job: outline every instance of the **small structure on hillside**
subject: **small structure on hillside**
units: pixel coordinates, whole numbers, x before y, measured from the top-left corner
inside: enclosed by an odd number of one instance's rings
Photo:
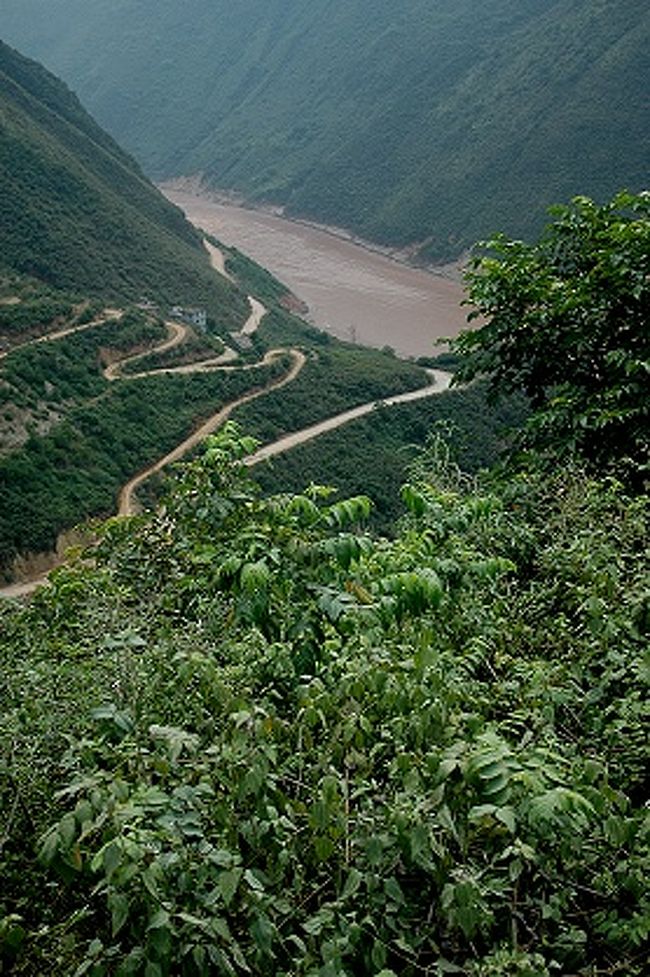
[[[207,324],[207,311],[203,308],[187,308],[179,306],[173,306],[170,312],[170,318],[175,319],[196,327],[205,331]]]
[[[135,306],[143,311],[144,311],[153,315],[157,315],[159,312],[159,308],[157,304],[147,297],[143,297]]]

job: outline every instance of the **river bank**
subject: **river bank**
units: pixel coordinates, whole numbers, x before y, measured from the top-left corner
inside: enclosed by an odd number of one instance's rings
[[[218,238],[226,247],[233,246],[249,255],[283,282],[309,308],[308,321],[340,339],[378,348],[390,345],[400,357],[432,356],[439,340],[457,335],[466,324],[466,314],[461,305],[464,295],[461,283],[441,270],[416,268],[406,262],[406,255],[381,249],[359,241],[341,229],[325,227],[283,216],[276,208],[252,208],[238,198],[204,192],[196,181],[184,180],[160,185],[167,198],[181,208],[192,222]]]
[[[171,179],[159,183],[158,188],[167,196],[174,192],[186,193],[224,206],[233,207],[278,217],[285,221],[326,233],[338,239],[346,241],[372,253],[381,255],[400,264],[409,266],[428,273],[460,283],[466,261],[465,256],[455,261],[437,264],[425,263],[415,257],[426,242],[415,243],[407,247],[393,247],[368,240],[341,226],[327,224],[287,213],[284,207],[267,203],[258,203],[250,200],[234,191],[222,190],[207,187],[199,175]]]

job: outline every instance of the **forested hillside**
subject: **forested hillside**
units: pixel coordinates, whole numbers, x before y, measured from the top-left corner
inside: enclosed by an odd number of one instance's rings
[[[101,121],[156,178],[201,172],[209,184],[286,205],[289,211],[349,227],[367,237],[399,246],[418,242],[425,257],[450,256],[499,227],[514,235],[527,235],[541,227],[547,205],[581,192],[604,200],[622,185],[639,190],[646,181],[650,152],[645,97],[650,81],[650,11],[644,0],[518,0],[414,0],[398,5],[388,0],[331,0],[327,3],[306,3],[302,0],[187,0],[144,0],[138,3],[97,0],[4,0],[0,30],[64,76]]]
[[[647,746],[650,615],[648,525],[648,335],[650,196],[621,194],[602,208],[583,198],[560,210],[537,245],[496,239],[469,272],[470,295],[485,321],[457,342],[462,376],[487,375],[495,390],[527,390],[534,407],[525,429],[526,456],[471,479],[450,461],[440,438],[431,440],[401,489],[402,516],[392,540],[367,532],[372,502],[364,495],[334,501],[324,486],[264,497],[245,466],[256,442],[229,423],[178,473],[161,507],[133,517],[108,520],[92,546],[54,574],[28,605],[0,601],[0,869],[0,969],[20,977],[268,977],[439,977],[646,977],[650,917]],[[260,278],[268,295],[276,286],[244,261],[242,272]],[[306,330],[297,320],[278,321],[270,329]]]
[[[0,267],[30,275],[44,283],[82,296],[90,294],[115,300],[132,299],[147,295],[171,302],[201,303],[216,311],[230,305],[236,314],[245,313],[245,298],[212,270],[198,234],[178,209],[170,205],[144,176],[136,164],[90,117],[66,86],[42,67],[0,42]]]
[[[290,403],[283,408],[278,433],[300,426],[310,409],[316,420],[360,402],[418,387],[428,379],[420,368],[383,353],[330,342],[326,356],[320,334],[292,318],[279,304],[287,289],[243,256],[234,256],[228,277],[213,270],[198,231],[151,185],[131,159],[93,121],[66,87],[41,66],[0,44],[0,408],[0,577],[13,578],[20,555],[53,552],[58,534],[89,517],[114,511],[121,487],[134,475],[171,451],[226,404],[273,386],[303,354],[288,348],[293,340],[312,352]],[[224,344],[246,323],[251,311],[249,296],[257,294],[270,310],[268,323],[260,329],[243,359]],[[172,303],[206,306],[207,323],[200,329],[163,321]],[[129,304],[145,295],[158,301],[143,310]],[[319,383],[322,397],[311,407],[313,383]]]

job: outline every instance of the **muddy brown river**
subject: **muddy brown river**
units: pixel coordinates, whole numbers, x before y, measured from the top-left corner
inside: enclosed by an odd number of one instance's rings
[[[316,326],[346,340],[377,347],[390,346],[401,356],[429,355],[436,352],[434,345],[437,338],[453,336],[466,324],[466,311],[459,306],[464,294],[459,282],[440,274],[414,268],[323,229],[289,220],[276,214],[210,199],[187,190],[167,185],[161,188],[169,199],[183,209],[190,221],[219,238],[223,244],[235,246],[272,272],[310,307],[308,319]]]

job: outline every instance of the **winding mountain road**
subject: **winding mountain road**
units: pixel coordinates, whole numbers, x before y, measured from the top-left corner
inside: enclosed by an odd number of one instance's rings
[[[138,487],[152,475],[160,471],[168,465],[180,459],[220,426],[238,406],[263,396],[271,390],[278,389],[293,381],[305,364],[306,358],[302,352],[296,349],[277,349],[266,352],[261,365],[268,365],[289,352],[293,360],[292,366],[284,376],[269,383],[263,387],[249,392],[225,405],[171,451],[153,464],[132,478],[122,489],[118,498],[118,515],[130,515],[137,511],[134,494]],[[249,370],[258,367],[260,362],[236,368],[221,367],[221,369],[234,369]]]
[[[106,367],[103,372],[106,379],[112,382],[127,378],[131,380],[160,374],[189,373],[216,371],[251,370],[261,365],[267,365],[288,354],[293,361],[287,373],[262,387],[255,389],[224,405],[172,450],[129,480],[119,492],[117,511],[122,516],[130,515],[137,511],[135,493],[138,487],[150,477],[172,463],[179,460],[222,424],[238,406],[263,396],[292,382],[299,374],[306,362],[305,353],[293,348],[275,349],[267,352],[261,362],[236,366],[228,364],[238,355],[228,347],[220,356],[177,367],[167,367],[130,374],[123,374],[123,367],[155,352],[164,352],[179,346],[187,336],[188,330],[181,322],[166,321],[167,337],[154,349],[127,357]],[[307,442],[369,413],[381,406],[392,406],[440,394],[449,387],[451,375],[441,370],[428,370],[430,381],[428,385],[413,391],[366,403],[284,436],[261,448],[245,461],[249,467]],[[85,325],[72,327],[29,341],[25,345],[55,340],[82,329],[87,329],[122,315],[118,310],[108,309],[98,319]],[[46,575],[33,580],[17,583],[0,589],[0,597],[17,598],[27,596],[48,579]],[[259,326],[267,310],[259,301],[250,296],[251,314],[241,330],[243,335],[251,335]],[[219,257],[211,254],[213,264]]]
[[[388,407],[427,398],[441,393],[449,388],[452,378],[450,373],[436,369],[426,370],[430,378],[430,385],[415,390],[363,404],[345,411],[312,425],[284,436],[273,442],[260,448],[245,460],[245,465],[252,466],[283,453],[299,445],[314,439],[327,432],[335,429],[370,413],[374,410],[384,406]]]

